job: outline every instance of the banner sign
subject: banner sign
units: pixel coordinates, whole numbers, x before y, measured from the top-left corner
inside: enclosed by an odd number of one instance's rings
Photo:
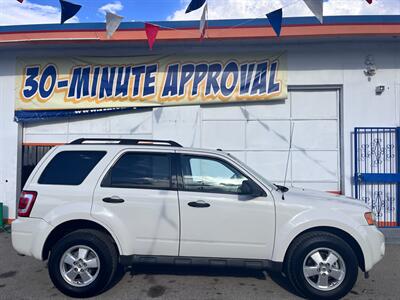
[[[238,55],[160,56],[147,56],[108,58],[48,58],[44,59],[34,58],[17,59],[16,96],[16,111],[38,111],[146,107],[180,105],[277,100],[287,98],[286,54],[253,54],[249,56]]]

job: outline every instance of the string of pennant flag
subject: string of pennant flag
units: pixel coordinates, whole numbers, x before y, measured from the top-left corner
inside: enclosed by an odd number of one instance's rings
[[[207,0],[192,0],[189,4],[185,12],[187,14],[202,8],[203,10],[200,21],[199,29],[200,35],[200,39],[206,38],[207,25],[208,19],[208,7]],[[74,17],[78,13],[82,6],[65,0],[59,0],[61,9],[61,24],[64,24],[68,20]],[[107,11],[106,16],[106,30],[107,36],[109,40],[118,29],[123,19],[123,17]],[[281,32],[283,11],[284,7],[265,14],[272,28],[279,38]],[[148,42],[149,48],[152,50],[157,37],[158,32],[160,28],[171,29],[178,30],[176,29],[167,27],[143,21]],[[324,0],[302,0],[307,6],[321,24],[323,23],[323,4]],[[372,4],[373,0],[365,0],[368,4]],[[17,0],[19,3],[23,4],[24,0]]]

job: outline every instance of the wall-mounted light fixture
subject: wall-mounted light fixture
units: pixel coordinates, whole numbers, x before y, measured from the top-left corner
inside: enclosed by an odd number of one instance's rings
[[[380,86],[376,86],[375,91],[376,95],[381,95],[385,90],[385,86],[383,85],[378,85]]]
[[[371,81],[371,77],[375,75],[376,73],[376,67],[374,59],[372,55],[368,55],[365,60],[365,65],[366,69],[364,71],[365,76],[369,77],[368,78],[368,81]]]

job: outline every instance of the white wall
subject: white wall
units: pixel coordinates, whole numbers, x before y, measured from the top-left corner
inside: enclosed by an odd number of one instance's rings
[[[249,53],[253,51],[288,51],[288,82],[290,86],[316,86],[335,85],[343,87],[342,125],[342,163],[344,170],[344,190],[347,195],[352,195],[351,179],[352,175],[352,132],[355,126],[399,126],[400,110],[400,45],[391,41],[351,42],[342,42],[296,45],[263,45],[261,41],[250,46],[236,44],[238,51]],[[207,112],[198,106],[160,108],[146,111],[94,117],[86,117],[85,119],[61,121],[44,124],[27,125],[24,132],[25,142],[60,142],[64,143],[82,136],[91,137],[102,136],[174,139],[186,146],[200,147],[207,144],[207,135],[212,133],[218,135],[218,129],[209,131],[201,120],[209,118],[211,114],[225,113],[234,118],[244,118],[242,104],[229,107],[215,106],[207,108]],[[220,148],[229,149],[232,142],[238,142],[242,139],[251,137],[227,121],[226,126],[230,126],[231,135],[221,136]],[[7,117],[2,126],[7,126],[7,130],[1,127],[1,139],[5,135],[4,131],[8,130],[7,137],[14,144],[7,147],[15,151],[17,138],[17,127],[10,118],[12,108],[8,102]],[[374,56],[377,68],[377,74],[369,81],[363,72],[365,57],[370,54]],[[271,112],[286,109],[284,103],[266,106],[262,104],[248,106],[254,114],[271,109]],[[13,80],[5,76],[7,83],[1,83],[6,89],[2,92],[10,102],[14,100]],[[16,166],[14,151],[3,151],[1,167],[6,163]],[[1,62],[1,75],[12,70],[14,62],[4,58]],[[222,43],[211,51],[231,52],[232,45],[226,46]],[[87,55],[87,48],[70,50],[70,55]],[[386,85],[386,91],[380,96],[374,94],[376,85]],[[205,49],[199,46],[185,49],[185,52],[205,52]],[[55,56],[57,52],[48,49],[46,53],[37,51],[35,55],[50,55]],[[278,126],[275,134],[287,134],[287,130]],[[102,50],[91,50],[92,55],[106,55]],[[132,48],[119,50],[124,54],[128,52],[133,55]],[[7,169],[8,174],[15,176],[15,171]],[[0,195],[6,190],[1,186]],[[9,71],[4,72],[3,64]],[[158,51],[162,51],[161,46]]]
[[[15,71],[15,56],[0,55],[0,107],[1,111],[0,124],[0,200],[4,205],[4,218],[14,218],[16,211],[16,201],[19,188],[19,182],[18,153],[20,152],[21,136],[18,124],[13,121],[14,115],[14,101],[15,97],[14,92],[15,79],[14,75]]]

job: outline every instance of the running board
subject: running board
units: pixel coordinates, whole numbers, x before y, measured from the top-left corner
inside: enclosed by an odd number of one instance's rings
[[[269,260],[253,259],[224,258],[192,257],[161,256],[151,255],[130,255],[128,256],[120,256],[120,263],[123,265],[128,266],[136,264],[152,264],[167,265],[190,266],[224,267],[256,269],[263,270],[268,270],[278,272],[282,272],[282,262],[277,262]]]

